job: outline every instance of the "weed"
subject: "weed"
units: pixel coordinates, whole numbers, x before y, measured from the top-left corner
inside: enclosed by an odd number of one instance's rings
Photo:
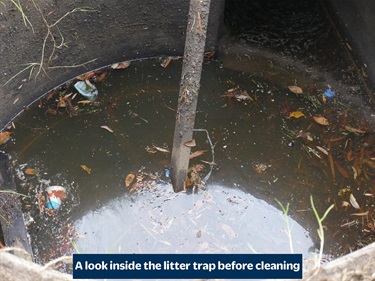
[[[310,200],[313,211],[316,218],[318,222],[319,228],[317,229],[318,235],[320,239],[320,248],[319,252],[318,265],[320,265],[322,259],[324,243],[325,242],[324,237],[324,231],[322,223],[323,221],[331,210],[333,209],[334,205],[333,203],[325,212],[322,217],[320,217],[316,209],[314,203],[313,198],[310,194]]]
[[[36,68],[37,72],[33,75],[35,79],[43,72],[47,75],[45,64],[51,64],[56,50],[66,46],[65,40],[63,35],[58,25],[64,19],[70,15],[77,12],[93,12],[97,11],[89,7],[79,7],[67,12],[61,17],[53,23],[49,23],[45,17],[40,7],[35,0],[32,0],[33,5],[42,18],[43,23],[47,30],[43,40],[42,48],[39,62],[33,62],[24,64],[25,67],[14,75],[2,85],[5,86],[22,73],[29,70],[29,78],[30,80]],[[34,33],[34,28],[24,11],[19,1],[20,0],[10,0],[13,4],[21,14],[24,20],[25,26],[30,26]],[[83,66],[96,60],[95,58],[84,63],[68,66],[58,66],[48,67],[48,69],[67,68],[74,68]],[[48,59],[46,59],[47,54],[46,53],[47,43],[49,39],[53,43],[52,49],[48,56]],[[6,5],[2,2],[0,2],[4,5]]]
[[[33,32],[34,33],[35,33],[34,28],[24,11],[19,0],[10,0],[13,5],[15,6],[22,16],[23,21],[25,26],[26,27],[30,26]],[[2,1],[1,3],[5,6],[5,5]]]
[[[287,227],[287,235],[289,239],[289,242],[291,253],[294,253],[293,245],[292,240],[291,227],[289,221],[288,213],[289,209],[289,204],[288,202],[285,208],[280,201],[276,199],[275,199],[278,204],[279,204],[282,209],[283,213],[283,218],[286,223]]]

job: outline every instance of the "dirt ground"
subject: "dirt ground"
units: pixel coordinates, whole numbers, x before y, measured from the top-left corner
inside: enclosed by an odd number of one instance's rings
[[[0,35],[1,41],[0,48],[1,52],[0,93],[1,100],[0,107],[0,128],[4,127],[11,119],[33,101],[56,86],[87,71],[105,66],[112,63],[132,59],[160,55],[181,55],[184,49],[186,25],[189,1],[173,1],[169,0],[159,1],[117,1],[113,0],[85,1],[66,0],[63,4],[58,1],[48,1],[30,0],[21,2],[22,11],[11,2],[7,0],[2,2],[6,6],[0,5]],[[223,20],[224,0],[212,1],[210,13],[210,20],[206,48],[210,50],[215,48]]]

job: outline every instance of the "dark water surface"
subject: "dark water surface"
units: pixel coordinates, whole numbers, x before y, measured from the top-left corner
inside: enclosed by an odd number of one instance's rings
[[[169,168],[170,154],[157,151],[154,146],[171,149],[181,67],[181,61],[172,61],[167,68],[161,67],[159,59],[134,62],[124,70],[111,70],[104,81],[96,84],[99,91],[99,98],[92,104],[78,104],[84,97],[78,96],[71,100],[72,108],[60,108],[53,112],[60,97],[67,95],[73,88],[56,91],[53,97],[47,96],[14,121],[16,129],[4,149],[12,154],[21,192],[31,195],[32,199],[24,202],[26,215],[30,219],[28,227],[37,259],[44,261],[76,251],[83,253],[251,253],[302,253],[308,259],[319,246],[319,240],[316,234],[317,222],[311,209],[310,198],[312,194],[320,217],[331,204],[336,205],[324,222],[326,234],[325,255],[339,256],[370,242],[372,237],[363,238],[374,209],[373,198],[363,193],[373,194],[373,167],[364,163],[353,163],[348,160],[347,154],[363,153],[363,158],[371,162],[374,156],[373,133],[352,133],[342,127],[346,125],[355,128],[367,129],[366,121],[357,107],[352,108],[342,94],[324,103],[322,97],[329,84],[339,84],[328,75],[311,72],[302,72],[299,67],[281,63],[276,57],[264,56],[264,52],[252,50],[241,56],[224,55],[221,62],[207,61],[204,66],[195,128],[208,130],[214,146],[215,166],[204,190],[192,195],[174,193],[165,172]],[[36,197],[51,185],[60,185],[68,189],[68,197],[54,215],[39,212]],[[191,164],[204,164],[202,179],[211,167],[199,160],[212,161],[211,149],[204,132],[194,132],[197,146],[191,150],[208,150],[205,154],[191,160]],[[239,101],[226,91],[237,87],[251,97],[245,101]],[[129,187],[125,187],[125,178],[130,172],[139,177],[139,187],[135,188],[136,179]],[[314,121],[313,116],[323,116],[330,121],[330,126],[323,126]],[[290,203],[288,223],[276,199],[285,206]],[[349,202],[350,193],[354,195],[361,208],[357,211]],[[303,89],[304,94],[295,94],[287,87],[296,84]],[[33,176],[24,174],[26,168],[36,169],[39,173]],[[290,117],[291,112],[301,111],[305,115],[299,118]],[[352,167],[362,168],[362,173],[355,178]],[[85,165],[92,170],[89,175],[80,165]],[[368,211],[367,216],[351,216]],[[329,155],[318,149],[318,145],[328,151]],[[112,132],[100,126],[107,126]]]

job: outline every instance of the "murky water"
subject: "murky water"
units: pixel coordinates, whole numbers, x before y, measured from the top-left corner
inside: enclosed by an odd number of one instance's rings
[[[28,227],[36,256],[41,262],[76,251],[83,253],[107,252],[152,253],[287,253],[292,251],[304,254],[305,258],[311,257],[320,244],[316,234],[317,222],[311,209],[310,198],[312,194],[320,217],[331,204],[336,205],[323,223],[327,226],[325,254],[337,256],[371,242],[369,223],[373,220],[374,171],[372,166],[374,154],[374,133],[349,132],[354,128],[366,130],[367,124],[357,107],[350,107],[345,96],[338,91],[337,96],[323,103],[322,95],[329,85],[339,85],[331,77],[312,72],[303,72],[270,56],[265,60],[263,52],[254,49],[239,56],[222,55],[222,63],[207,60],[204,67],[195,128],[206,129],[214,145],[213,156],[205,132],[194,132],[197,145],[192,151],[207,150],[204,154],[191,160],[192,165],[203,164],[202,178],[210,171],[210,165],[201,161],[211,162],[214,155],[215,164],[205,190],[193,195],[173,193],[165,172],[169,167],[170,154],[159,151],[155,147],[171,148],[181,66],[181,61],[172,61],[167,68],[161,67],[158,60],[135,61],[126,69],[109,71],[105,80],[97,85],[100,95],[93,104],[78,103],[84,97],[67,96],[73,88],[59,90],[47,96],[14,121],[15,129],[11,140],[2,147],[12,154],[21,192],[30,194],[32,199],[24,202],[26,215],[30,218]],[[50,185],[64,186],[69,191],[59,210],[51,214],[38,207],[37,198]],[[290,203],[289,222],[292,226],[289,240],[287,223],[276,198],[285,206]],[[61,97],[66,97],[72,105],[55,109]],[[296,84],[303,89],[304,94],[295,94],[287,87]],[[125,179],[131,172],[139,178],[126,187]],[[315,121],[314,116],[328,118],[330,126],[322,125]],[[357,199],[360,209],[356,210],[350,203],[350,193]],[[38,175],[26,175],[27,167],[38,171]],[[292,112],[301,112],[305,116],[294,118]]]
[[[310,202],[311,194],[320,217],[334,203],[334,208],[324,221],[326,238],[324,252],[327,258],[340,256],[374,241],[375,155],[374,110],[366,101],[368,92],[359,73],[345,56],[345,45],[338,42],[319,5],[304,1],[270,1],[247,1],[251,14],[240,7],[232,16],[235,37],[220,45],[218,61],[207,60],[204,65],[196,122],[194,137],[197,144],[191,151],[205,150],[204,154],[191,160],[191,166],[202,164],[201,179],[212,171],[206,183],[206,189],[194,194],[174,193],[166,172],[170,167],[170,154],[159,150],[171,149],[182,61],[161,59],[135,61],[125,69],[104,68],[88,79],[98,88],[99,96],[95,102],[89,103],[74,90],[73,83],[69,83],[44,96],[13,122],[11,139],[0,148],[11,154],[20,192],[31,195],[23,203],[36,260],[43,262],[73,252],[92,253],[303,253],[305,258],[313,257],[319,247],[318,224]],[[54,185],[67,188],[67,196],[58,210],[52,211],[44,208],[47,187]],[[284,215],[278,201],[286,208],[289,203],[288,217]],[[336,92],[332,98],[326,95],[328,89]],[[130,183],[128,174],[136,177]],[[206,132],[212,141],[211,148]]]

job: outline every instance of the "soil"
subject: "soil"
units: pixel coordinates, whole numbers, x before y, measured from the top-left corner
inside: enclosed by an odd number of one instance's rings
[[[57,1],[22,1],[22,10],[27,17],[26,25],[19,10],[12,3],[5,1],[6,7],[0,4],[0,27],[1,49],[0,96],[0,129],[7,125],[11,118],[27,107],[33,101],[58,85],[82,73],[120,61],[151,56],[168,55],[183,55],[189,1],[175,1],[171,0],[157,1],[148,0],[141,3],[133,1],[100,0],[93,2],[66,0],[63,5]],[[207,50],[214,50],[222,26],[223,18],[224,0],[212,1],[210,12],[210,20],[206,46]],[[65,17],[56,25],[50,28],[51,36],[47,37],[48,33],[47,23],[50,26],[73,9],[85,7],[85,11],[78,11]],[[43,67],[39,73],[39,67],[42,56],[44,39],[45,45]],[[53,36],[56,45],[61,45],[53,51]],[[31,73],[30,64],[38,64]]]

